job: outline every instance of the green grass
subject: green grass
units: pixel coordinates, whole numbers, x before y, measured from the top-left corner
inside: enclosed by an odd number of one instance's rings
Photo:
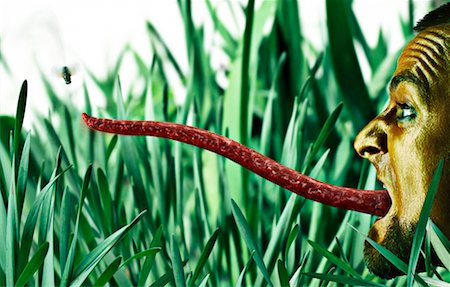
[[[0,116],[0,232],[6,236],[0,242],[0,286],[79,286],[83,285],[156,286],[325,286],[329,285],[400,286],[408,284],[445,285],[449,280],[450,242],[428,218],[433,192],[431,187],[416,234],[410,262],[402,262],[388,252],[380,251],[408,275],[387,281],[370,274],[364,265],[362,248],[368,230],[374,219],[369,215],[335,209],[296,196],[212,153],[171,141],[140,137],[121,137],[92,132],[79,123],[81,112],[116,118],[159,120],[190,124],[229,136],[291,167],[324,181],[336,184],[371,189],[378,188],[374,170],[357,157],[351,146],[356,133],[383,105],[387,99],[385,87],[394,68],[393,56],[387,54],[389,45],[381,32],[377,47],[369,46],[347,1],[326,1],[328,43],[323,51],[316,51],[302,33],[299,17],[300,1],[263,1],[261,6],[251,6],[238,11],[247,19],[241,35],[234,36],[221,21],[213,4],[206,2],[214,27],[223,39],[222,49],[231,62],[227,70],[228,86],[220,86],[210,63],[210,54],[205,49],[203,27],[193,25],[191,1],[178,1],[183,20],[189,58],[189,71],[184,75],[173,55],[174,47],[167,46],[151,22],[146,23],[153,59],[148,63],[130,46],[125,47],[104,79],[88,71],[89,78],[97,85],[106,104],[102,107],[91,107],[88,87],[83,88],[84,109],[78,111],[75,104],[58,93],[43,73],[42,78],[53,109],[48,116],[40,115],[31,128],[23,128],[27,95],[36,96],[23,82],[15,117]],[[129,54],[140,72],[136,82],[144,80],[145,86],[141,92],[135,93],[120,84],[119,73],[122,60]],[[176,106],[172,89],[166,75],[169,68],[174,70],[187,90],[186,102],[181,106]],[[354,42],[361,44],[373,76],[370,83],[364,84]],[[423,242],[428,269],[426,273],[415,274],[414,269]],[[429,259],[431,245],[444,263],[444,267],[433,266]],[[349,62],[339,55],[349,52]],[[7,59],[0,58],[0,63],[6,68]],[[409,19],[398,23],[406,28]],[[406,39],[412,30],[404,28]]]

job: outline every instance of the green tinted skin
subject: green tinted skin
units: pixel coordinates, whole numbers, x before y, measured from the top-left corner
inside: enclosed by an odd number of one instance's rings
[[[385,110],[368,124],[358,135],[354,145],[356,150],[361,156],[370,160],[376,169],[378,178],[386,186],[392,201],[392,205],[387,214],[373,225],[368,234],[371,238],[390,250],[404,261],[408,262],[413,235],[432,176],[440,158],[445,158],[444,170],[430,217],[444,233],[450,238],[450,184],[450,164],[448,159],[450,152],[450,127],[449,50],[450,25],[440,25],[423,30],[405,47],[400,57],[390,85],[390,100]],[[386,260],[371,246],[366,244],[364,252],[366,262],[370,271],[383,278],[390,278],[402,274]]]

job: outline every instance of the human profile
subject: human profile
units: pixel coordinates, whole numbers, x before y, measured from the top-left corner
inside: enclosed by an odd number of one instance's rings
[[[370,160],[377,170],[377,176],[387,189],[393,204],[387,214],[375,223],[370,230],[368,236],[388,249],[407,263],[416,226],[436,165],[441,158],[445,159],[444,169],[430,216],[431,220],[450,238],[450,174],[449,170],[450,166],[450,88],[449,84],[450,58],[450,2],[426,15],[415,27],[417,34],[404,48],[398,60],[397,66],[389,86],[389,101],[386,108],[359,133],[355,141],[354,146],[359,155]],[[391,264],[376,250],[366,242],[364,252],[365,260],[369,269],[380,277],[391,278],[402,273]]]

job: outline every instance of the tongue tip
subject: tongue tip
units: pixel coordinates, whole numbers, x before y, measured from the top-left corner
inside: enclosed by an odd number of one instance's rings
[[[83,112],[81,116],[82,119],[86,124],[88,120],[89,120],[90,116]]]

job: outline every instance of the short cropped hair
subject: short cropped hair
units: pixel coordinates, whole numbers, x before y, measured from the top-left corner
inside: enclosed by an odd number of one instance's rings
[[[450,2],[449,2],[432,11],[427,14],[415,25],[414,30],[414,31],[419,32],[427,28],[443,24],[450,24]]]

